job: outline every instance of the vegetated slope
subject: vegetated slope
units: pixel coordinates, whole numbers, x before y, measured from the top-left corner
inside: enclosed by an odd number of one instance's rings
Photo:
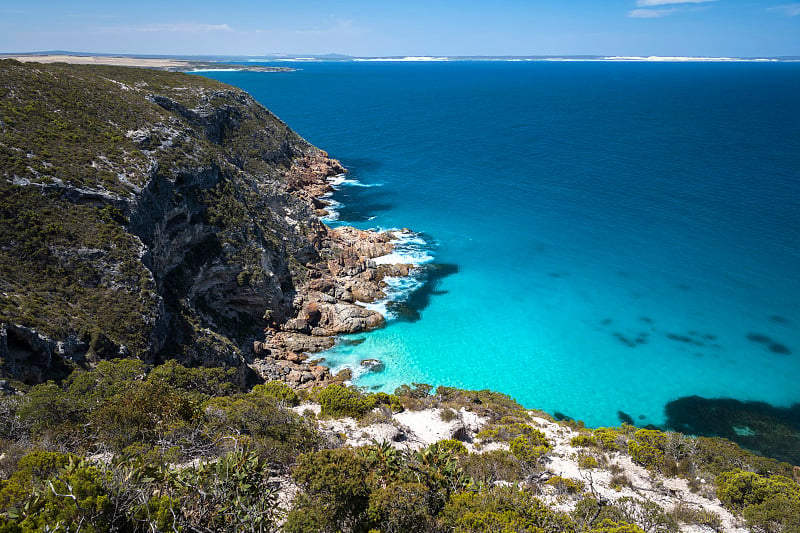
[[[317,247],[326,234],[310,203],[291,194],[308,178],[342,171],[341,166],[301,138],[245,92],[202,77],[148,70],[93,66],[25,64],[0,60],[0,354],[3,374],[28,385],[67,375],[73,366],[128,354],[150,362],[173,357],[187,364],[228,365],[247,372],[241,347],[256,338],[263,326],[262,315],[269,309],[277,322],[292,317],[295,291],[321,259]]]
[[[757,456],[723,439],[698,438],[629,426],[588,430],[579,421],[555,421],[547,414],[527,410],[506,395],[490,391],[470,391],[419,384],[401,387],[393,394],[365,392],[335,384],[326,388],[296,391],[283,382],[262,383],[246,393],[236,392],[232,369],[184,367],[173,360],[152,368],[136,358],[100,362],[91,370],[78,369],[60,384],[46,383],[33,386],[26,395],[0,395],[0,531],[141,531],[428,532],[603,533],[800,532],[800,468]]]

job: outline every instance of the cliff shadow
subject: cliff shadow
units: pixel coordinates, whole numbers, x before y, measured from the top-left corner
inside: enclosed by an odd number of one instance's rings
[[[721,437],[732,441],[747,449],[759,454],[795,464],[800,464],[800,403],[785,408],[773,406],[767,403],[722,398],[718,399],[710,399],[697,396],[690,396],[671,401],[665,407],[666,427],[685,434],[712,437]]]
[[[342,205],[336,207],[340,220],[350,222],[365,222],[370,220],[378,213],[389,211],[395,207],[392,203],[386,201],[386,197],[385,193],[380,192],[381,187],[368,187],[349,186],[342,187],[333,193],[332,199]]]
[[[424,264],[416,268],[413,274],[421,283],[420,287],[407,295],[403,300],[389,302],[386,307],[395,314],[397,319],[410,322],[415,322],[421,319],[421,312],[429,305],[433,296],[445,294],[448,292],[439,290],[441,280],[448,276],[458,273],[458,265],[452,264]]]

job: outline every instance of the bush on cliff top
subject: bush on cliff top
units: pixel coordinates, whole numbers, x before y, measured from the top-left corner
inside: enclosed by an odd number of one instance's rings
[[[375,407],[375,399],[371,396],[365,395],[356,389],[351,387],[347,387],[337,384],[333,384],[318,392],[318,399],[321,406],[321,415],[330,417],[343,416],[348,416],[356,418],[360,418]]]

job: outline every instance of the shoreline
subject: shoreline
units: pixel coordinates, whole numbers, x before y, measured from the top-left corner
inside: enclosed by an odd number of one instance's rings
[[[304,389],[349,381],[353,373],[347,368],[334,375],[325,362],[310,355],[334,347],[338,335],[369,331],[386,326],[386,316],[371,305],[386,298],[387,279],[407,277],[416,265],[412,263],[399,263],[378,259],[391,257],[397,240],[396,233],[412,233],[407,229],[391,231],[360,230],[350,226],[330,227],[321,220],[328,214],[326,197],[335,190],[332,180],[348,172],[339,162],[322,151],[292,164],[287,174],[289,193],[308,204],[315,212],[313,244],[319,258],[307,264],[307,279],[298,289],[293,304],[294,314],[287,319],[278,321],[269,310],[264,315],[267,325],[264,330],[264,337],[253,342],[253,359],[249,365],[265,380],[278,379],[297,389]]]
[[[271,67],[208,61],[201,61],[177,59],[118,56],[76,55],[68,54],[0,54],[0,60],[10,59],[25,63],[40,63],[44,64],[63,63],[78,65],[95,65],[133,67],[186,73],[197,72],[232,71],[267,72],[293,72],[298,69],[287,67]]]

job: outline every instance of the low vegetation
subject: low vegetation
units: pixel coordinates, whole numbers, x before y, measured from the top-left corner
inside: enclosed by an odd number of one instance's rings
[[[685,523],[721,531],[720,516],[710,511],[682,505],[667,510],[644,498],[622,497],[612,502],[595,496],[591,481],[555,476],[539,478],[554,445],[531,417],[502,395],[442,388],[432,395],[430,387],[403,387],[394,394],[370,394],[339,385],[300,394],[281,382],[266,382],[245,393],[237,389],[234,372],[216,368],[187,368],[173,361],[152,368],[136,359],[101,360],[92,370],[75,370],[66,380],[33,386],[26,395],[0,398],[0,532],[50,531],[214,531],[489,532],[675,532]],[[800,488],[789,465],[752,455],[725,441],[626,427],[599,429],[572,439],[588,472],[615,468],[606,454],[628,455],[655,474],[707,479],[724,505],[755,531],[798,531]],[[490,421],[479,437],[486,447],[493,442],[506,448],[470,452],[463,442],[449,439],[418,449],[402,450],[382,441],[352,449],[325,435],[312,413],[297,414],[292,408],[312,398],[321,404],[321,417],[362,416],[381,409],[426,408],[480,410]],[[289,480],[300,490],[287,510],[278,504]],[[564,509],[547,501],[574,502]],[[669,465],[686,461],[676,473]]]

